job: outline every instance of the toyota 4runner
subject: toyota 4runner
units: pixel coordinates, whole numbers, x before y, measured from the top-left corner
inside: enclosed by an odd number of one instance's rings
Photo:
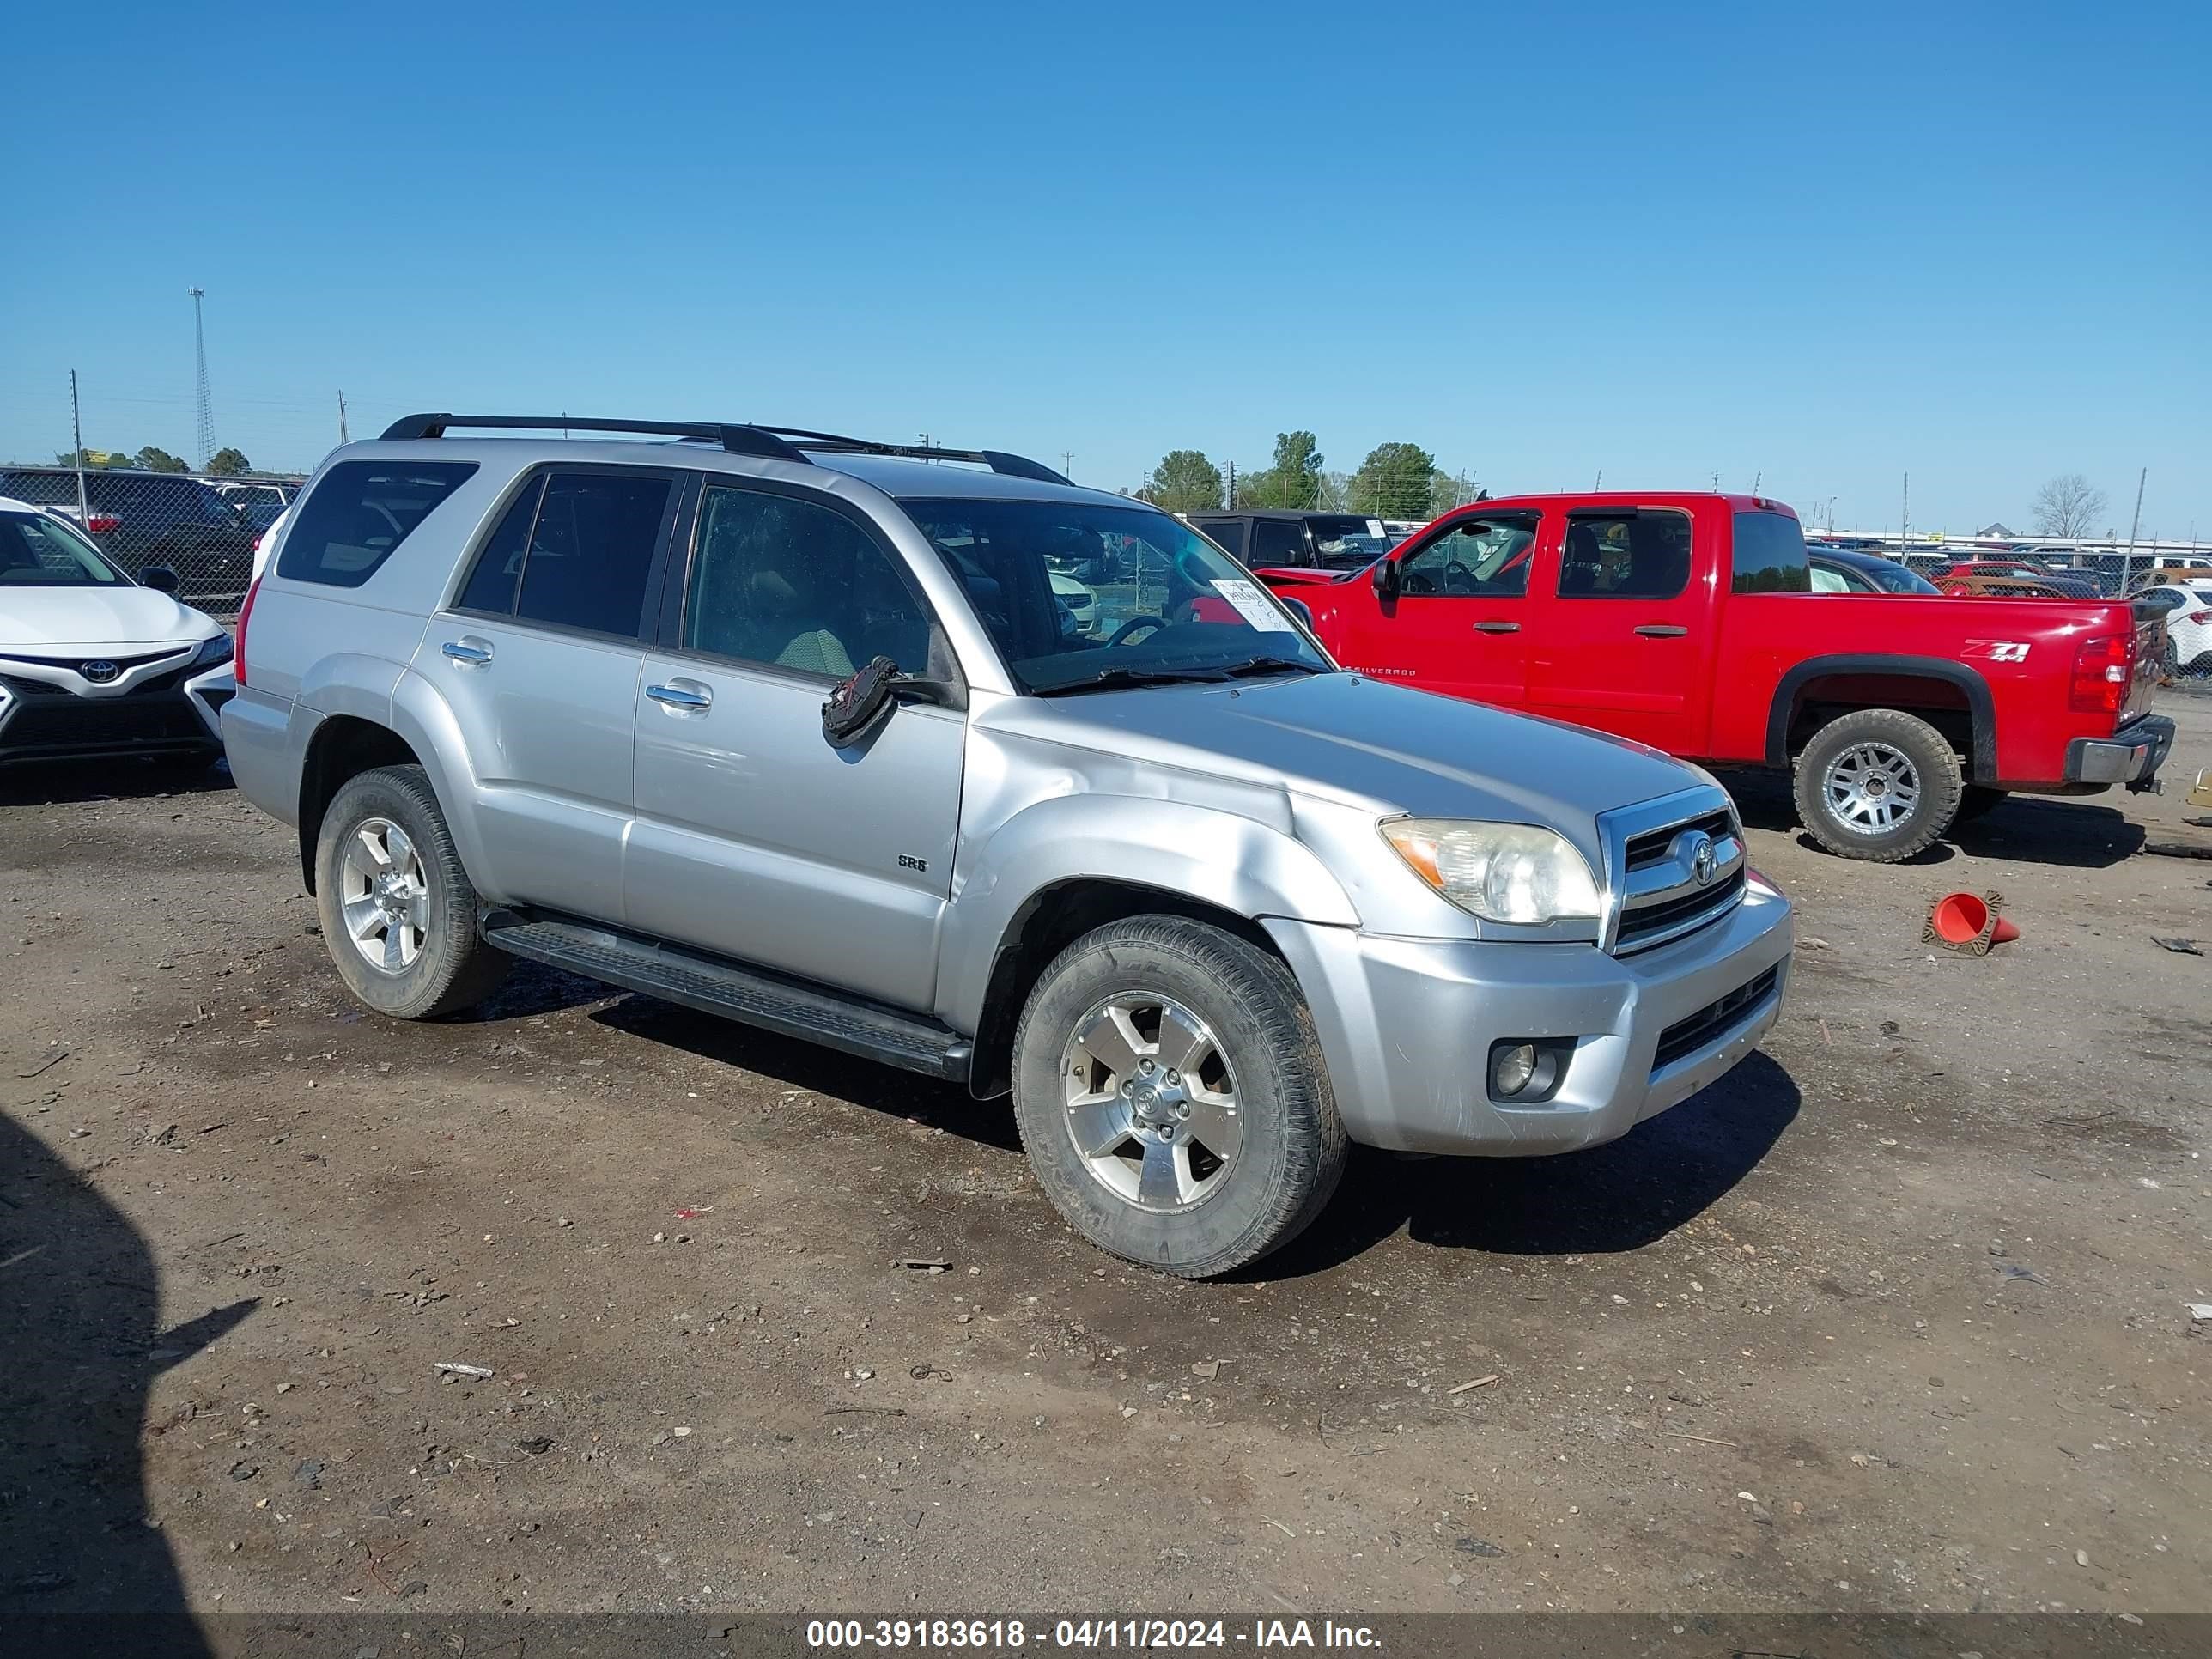
[[[1351,1141],[1426,1153],[1558,1153],[1614,1138],[1710,1083],[1746,1055],[1777,1018],[1790,965],[1790,907],[1750,869],[1730,799],[1705,774],[1637,744],[1426,694],[1337,669],[1301,622],[1241,567],[1176,519],[1001,452],[951,452],[752,426],[422,415],[332,454],[311,482],[245,606],[223,733],[238,787],[296,833],[337,970],[372,1010],[430,1018],[483,1000],[519,957],[1005,1096],[1045,1193],[1085,1237],[1129,1259],[1193,1278],[1235,1269],[1295,1236],[1331,1195]],[[1079,619],[1064,575],[1076,553],[1096,580]]]

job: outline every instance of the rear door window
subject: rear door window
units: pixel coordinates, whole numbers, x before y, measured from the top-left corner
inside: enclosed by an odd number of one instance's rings
[[[642,633],[642,609],[653,561],[674,494],[674,480],[665,476],[555,472],[548,476],[522,566],[514,614],[520,620],[595,633],[635,636]]]
[[[457,609],[499,616],[512,616],[526,553],[531,540],[546,483],[543,474],[530,477],[479,553],[471,574],[457,603]]]
[[[357,587],[368,580],[401,542],[478,468],[473,462],[408,461],[350,461],[331,467],[301,505],[284,537],[277,573],[282,579],[344,587]]]
[[[1245,556],[1247,541],[1245,523],[1238,520],[1199,520],[1193,521],[1197,528],[1240,561]]]
[[[1562,598],[1662,599],[1680,596],[1687,587],[1691,564],[1691,520],[1686,514],[1668,509],[1576,513],[1570,516],[1563,550],[1558,592]]]

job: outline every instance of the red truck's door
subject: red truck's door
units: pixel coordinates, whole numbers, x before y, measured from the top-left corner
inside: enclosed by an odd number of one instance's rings
[[[1711,559],[1695,557],[1692,518],[1680,508],[1614,507],[1568,513],[1554,582],[1541,585],[1529,606],[1526,704],[1531,710],[1637,739],[1676,754],[1698,755],[1705,744],[1705,684],[1714,649],[1712,607],[1706,590]]]
[[[1461,520],[1422,535],[1392,556],[1398,564],[1398,592],[1378,603],[1346,606],[1340,659],[1348,665],[1441,693],[1514,708],[1522,707],[1527,695],[1525,623],[1530,571],[1539,548],[1540,514],[1531,510]]]

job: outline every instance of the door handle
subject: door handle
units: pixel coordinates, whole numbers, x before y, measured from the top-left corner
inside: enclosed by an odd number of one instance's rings
[[[444,642],[441,647],[443,654],[460,666],[471,668],[484,667],[492,661],[493,652],[489,642],[473,636],[465,636],[461,639]]]
[[[647,685],[645,695],[674,714],[690,714],[703,712],[712,705],[711,691],[706,687],[693,682],[678,680],[665,684]]]
[[[1515,622],[1498,620],[1477,621],[1474,625],[1476,631],[1495,635],[1506,635],[1518,632],[1521,625]]]
[[[1656,638],[1669,638],[1686,636],[1688,631],[1686,626],[1665,624],[1643,624],[1636,627],[1633,631],[1637,635]]]

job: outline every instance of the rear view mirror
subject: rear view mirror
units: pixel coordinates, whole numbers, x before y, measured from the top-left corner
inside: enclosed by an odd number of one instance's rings
[[[1379,599],[1394,599],[1401,592],[1401,574],[1398,563],[1395,559],[1384,558],[1374,567],[1371,580],[1374,591]]]
[[[171,566],[156,564],[145,567],[138,573],[137,580],[141,586],[173,596],[179,592],[180,584],[178,574]]]

